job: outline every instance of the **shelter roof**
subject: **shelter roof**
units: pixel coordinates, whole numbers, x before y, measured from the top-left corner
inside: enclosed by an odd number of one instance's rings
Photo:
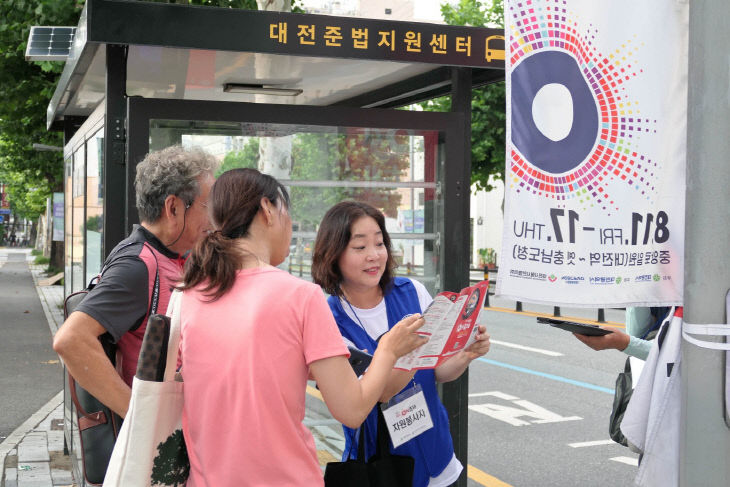
[[[49,126],[67,116],[88,116],[104,100],[106,73],[104,44],[127,45],[126,95],[154,98],[257,102],[314,105],[343,105],[367,107],[399,106],[449,93],[451,81],[451,66],[474,67],[473,84],[478,85],[504,79],[504,39],[502,30],[433,24],[318,15],[255,11],[121,0],[87,0],[79,22],[70,56],[48,109],[47,120]]]

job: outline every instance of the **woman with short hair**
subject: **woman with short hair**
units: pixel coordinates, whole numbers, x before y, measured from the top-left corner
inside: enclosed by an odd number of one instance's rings
[[[331,295],[328,301],[340,331],[347,342],[359,349],[378,352],[382,346],[382,336],[406,315],[425,311],[432,299],[425,287],[416,280],[394,276],[396,263],[392,253],[390,240],[382,213],[367,203],[346,200],[334,206],[325,214],[318,231],[313,252],[312,274],[315,282]],[[412,371],[393,369],[380,401],[385,402],[404,390],[421,388],[434,426],[396,448],[391,448],[392,454],[411,456],[415,461],[413,485],[417,487],[437,487],[450,485],[458,479],[463,467],[454,454],[447,413],[438,396],[436,383],[456,380],[473,360],[487,353],[490,343],[485,327],[480,325],[476,342],[435,369]],[[365,457],[374,454],[377,435],[377,410],[373,408],[366,421]],[[346,450],[353,459],[357,454],[357,431],[345,425]]]

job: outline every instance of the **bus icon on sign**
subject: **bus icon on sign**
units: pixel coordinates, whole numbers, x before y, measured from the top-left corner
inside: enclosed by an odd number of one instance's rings
[[[500,49],[495,46],[499,42],[492,42],[493,46],[494,47],[490,48],[490,41],[497,41],[502,40],[504,43],[505,37],[501,35],[494,35],[486,38],[485,45],[485,57],[487,62],[491,62],[493,60],[505,60],[505,52],[504,48]]]

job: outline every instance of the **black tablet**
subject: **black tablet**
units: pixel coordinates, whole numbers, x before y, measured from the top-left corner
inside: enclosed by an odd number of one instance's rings
[[[588,336],[600,336],[612,333],[612,331],[604,329],[596,325],[586,324],[569,321],[558,319],[541,317],[537,317],[537,322],[549,324],[551,326],[575,333]]]
[[[349,362],[358,377],[364,373],[368,367],[372,359],[372,355],[348,345],[348,349],[350,353]]]

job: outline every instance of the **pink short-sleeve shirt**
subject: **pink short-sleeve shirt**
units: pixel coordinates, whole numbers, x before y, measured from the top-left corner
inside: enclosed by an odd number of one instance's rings
[[[234,287],[217,301],[209,302],[196,290],[185,291],[181,311],[181,352],[184,387],[183,428],[191,464],[188,487],[205,486],[321,486],[323,481],[311,432],[302,424],[305,413],[305,390],[310,364],[318,360],[348,353],[320,287],[272,267],[240,270]]]

